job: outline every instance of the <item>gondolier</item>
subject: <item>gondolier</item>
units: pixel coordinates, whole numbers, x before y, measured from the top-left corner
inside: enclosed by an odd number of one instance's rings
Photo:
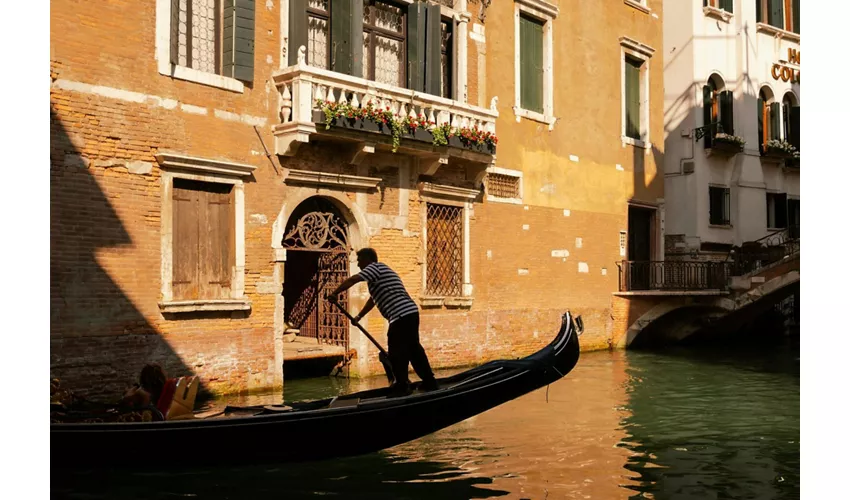
[[[377,252],[371,248],[364,248],[357,251],[358,265],[361,271],[345,280],[328,296],[332,299],[355,284],[363,281],[367,282],[370,297],[362,309],[354,318],[358,323],[375,305],[385,319],[389,320],[388,339],[388,354],[396,380],[393,386],[394,392],[405,393],[409,392],[408,366],[412,365],[415,372],[422,379],[421,390],[434,390],[438,387],[427,356],[419,340],[419,309],[406,290],[398,274],[385,264],[378,261]]]

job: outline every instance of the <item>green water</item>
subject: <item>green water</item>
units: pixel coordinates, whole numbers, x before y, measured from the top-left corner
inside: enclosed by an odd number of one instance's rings
[[[153,498],[280,499],[303,498],[421,499],[523,498],[536,499],[625,499],[634,498],[679,499],[799,499],[800,469],[799,349],[787,347],[766,348],[727,348],[723,350],[692,349],[660,353],[632,352],[585,353],[572,373],[557,383],[424,438],[371,455],[313,463],[258,466],[153,469],[134,471],[93,470],[50,475],[53,498]],[[286,399],[313,399],[385,383],[385,379],[349,382],[339,379],[323,378],[286,382]],[[279,403],[279,394],[231,399],[234,404]],[[286,446],[286,440],[270,435],[267,446]],[[192,446],[185,444],[187,462],[191,462]]]

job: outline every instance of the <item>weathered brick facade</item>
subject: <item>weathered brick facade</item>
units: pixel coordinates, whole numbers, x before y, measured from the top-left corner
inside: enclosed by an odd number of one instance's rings
[[[229,392],[278,387],[282,384],[280,338],[284,327],[281,291],[286,261],[280,251],[281,233],[296,205],[310,196],[324,196],[344,211],[354,247],[373,246],[382,260],[399,272],[414,299],[423,296],[423,201],[417,184],[422,180],[479,191],[475,167],[452,160],[429,179],[421,178],[416,160],[408,156],[378,151],[354,167],[348,147],[317,139],[301,146],[294,156],[265,156],[264,145],[274,154],[272,126],[280,122],[280,95],[271,77],[281,66],[281,3],[256,1],[254,80],[240,93],[161,75],[155,58],[156,2],[56,2],[51,9],[51,366],[54,375],[92,396],[111,395],[133,380],[145,361],[161,362],[170,375],[196,373],[212,391]],[[494,38],[493,29],[512,20],[512,12],[495,4],[487,14],[486,82],[479,81],[479,42],[468,39],[468,99],[471,104],[487,103],[496,90],[505,92],[499,105],[497,166],[524,171],[525,204],[491,202],[482,194],[473,201],[469,213],[469,265],[472,305],[422,307],[421,338],[435,368],[476,364],[492,358],[522,356],[548,342],[556,332],[561,314],[568,309],[584,317],[583,349],[608,349],[622,327],[624,313],[612,311],[612,294],[617,288],[618,232],[627,226],[627,201],[641,198],[651,203],[663,197],[663,179],[654,178],[657,150],[644,157],[620,144],[617,99],[610,100],[603,114],[586,106],[574,117],[564,96],[556,93],[557,124],[553,133],[526,120],[517,124],[511,111],[512,101],[496,61],[510,56],[512,49]],[[244,178],[244,293],[251,310],[164,314],[161,310],[163,282],[163,173],[156,156],[163,152],[250,165],[254,170]],[[362,190],[286,184],[290,169],[381,178],[376,190]],[[652,24],[642,28],[660,48],[660,21],[645,17],[635,21],[629,9],[609,19],[589,17],[596,29],[629,30],[632,24]],[[350,346],[359,353],[351,366],[352,376],[380,373],[376,350],[354,329]],[[599,83],[584,65],[570,70],[571,93],[588,92],[587,100],[603,91],[583,87]],[[367,319],[367,326],[384,344],[386,324],[375,311]],[[651,106],[653,132],[660,138],[660,103],[660,97]],[[357,310],[367,295],[361,284],[352,291],[352,309]],[[562,19],[564,43],[577,41]],[[613,74],[619,59],[597,63]],[[661,77],[653,80],[653,96],[661,91]],[[617,11],[630,8],[617,4],[599,9]],[[581,157],[580,164],[568,159],[572,153]],[[661,56],[652,62],[661,71]]]

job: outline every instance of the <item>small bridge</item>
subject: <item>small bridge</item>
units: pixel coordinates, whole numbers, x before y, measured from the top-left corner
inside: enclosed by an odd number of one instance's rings
[[[800,257],[799,236],[797,231],[785,229],[731,250],[723,262],[681,261],[647,262],[624,261],[619,263],[620,289],[613,299],[614,323],[612,345],[619,347],[677,343],[696,336],[710,336],[739,329],[792,296],[799,297],[799,277]]]

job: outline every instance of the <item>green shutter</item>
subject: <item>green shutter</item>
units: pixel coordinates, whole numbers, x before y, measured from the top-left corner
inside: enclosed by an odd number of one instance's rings
[[[222,71],[225,76],[248,82],[254,81],[254,74],[255,4],[254,0],[225,0],[223,25],[222,60]]]
[[[793,14],[792,12],[793,22],[793,32],[799,34],[800,34],[800,0],[792,0],[792,6]]]
[[[337,72],[355,76],[362,76],[363,68],[362,62],[363,32],[362,22],[363,16],[363,0],[332,0],[330,8],[331,26],[331,70]]]
[[[764,22],[764,20],[762,8],[762,2],[765,0],[755,0],[756,6],[756,21],[759,22]]]
[[[769,0],[769,16],[768,23],[773,26],[784,30],[783,8],[784,0]]]
[[[288,65],[292,66],[297,64],[297,57],[298,51],[301,46],[308,47],[308,29],[307,0],[289,0],[289,37],[287,51],[287,55]]]
[[[720,4],[720,8],[730,13],[734,12],[733,11],[734,0],[721,0]]]
[[[426,16],[426,3],[419,1],[408,6],[407,29],[407,48],[408,70],[408,88],[417,91],[425,91],[425,38],[426,30],[425,26]]]
[[[764,148],[764,143],[763,139],[764,135],[764,106],[765,104],[763,99],[759,98],[757,101],[758,132],[758,139],[759,149],[762,153]]]
[[[178,38],[179,34],[179,0],[171,0],[170,25],[170,35],[169,39],[170,47],[170,62],[174,65],[179,65],[179,42]]]
[[[543,24],[528,17],[520,16],[520,80],[521,108],[531,111],[543,112]]]
[[[626,120],[626,136],[636,139],[641,139],[640,128],[640,64],[627,57],[625,67],[625,76]]]
[[[780,104],[775,102],[770,104],[770,139],[780,139]]]
[[[790,110],[790,137],[788,141],[797,148],[798,152],[800,149],[800,106],[792,106]]]
[[[440,5],[427,3],[426,26],[425,49],[425,92],[437,96],[441,96],[441,24]]]
[[[703,127],[709,127],[712,121],[711,117],[712,107],[712,90],[710,86],[706,85],[703,88]],[[714,128],[704,128],[704,148],[709,149],[712,145],[712,140],[714,133]]]
[[[720,101],[719,105],[720,109],[720,122],[724,133],[732,135],[734,134],[733,107],[733,95],[731,91],[725,91],[720,93]]]

